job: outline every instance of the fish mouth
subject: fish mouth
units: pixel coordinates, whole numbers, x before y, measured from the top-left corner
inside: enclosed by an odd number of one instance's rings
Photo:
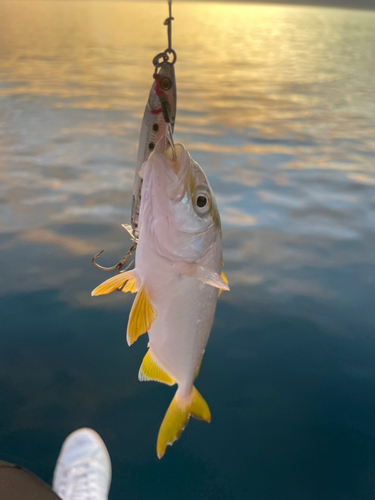
[[[188,174],[191,161],[191,157],[186,149],[183,144],[177,142],[174,146],[170,146],[166,148],[164,152],[164,156],[168,163],[172,171],[177,177],[180,180]]]
[[[183,144],[178,143],[173,146],[169,146],[164,152],[164,158],[166,159],[170,169],[170,177],[173,181],[170,186],[170,196],[176,202],[181,200],[189,190],[189,186],[191,179],[191,167],[192,159]]]

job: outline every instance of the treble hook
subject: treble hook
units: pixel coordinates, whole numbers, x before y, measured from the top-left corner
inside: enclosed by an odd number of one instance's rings
[[[98,264],[97,265],[96,259],[105,251],[103,250],[98,253],[92,258],[92,262],[94,266],[101,270],[106,271],[111,271],[116,269],[117,267],[117,274],[119,273],[126,262],[131,256],[136,249],[137,245],[136,243],[135,243],[121,260],[115,265],[111,267],[105,267]]]

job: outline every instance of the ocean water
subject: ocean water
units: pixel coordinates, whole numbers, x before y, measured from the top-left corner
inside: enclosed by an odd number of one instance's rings
[[[222,217],[225,270],[232,290],[221,296],[197,386],[212,410],[212,425],[193,421],[160,463],[155,454],[157,431],[176,388],[137,382],[138,369],[146,349],[146,335],[129,349],[124,334],[133,297],[117,294],[92,299],[90,291],[108,276],[91,266],[91,257],[104,248],[100,263],[113,266],[129,248],[130,239],[120,225],[130,221],[131,193],[139,130],[153,74],[152,58],[166,47],[167,2],[41,1],[0,1],[0,458],[21,463],[50,483],[59,449],[67,434],[82,425],[96,429],[106,442],[114,466],[110,500],[132,499],[237,500],[366,500],[375,498],[375,100],[375,12],[284,6],[174,2],[173,45],[177,53],[178,109],[174,139],[184,143],[207,174],[216,195]]]

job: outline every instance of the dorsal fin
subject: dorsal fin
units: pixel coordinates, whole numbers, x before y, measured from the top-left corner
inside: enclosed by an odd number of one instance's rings
[[[127,341],[129,346],[133,344],[137,339],[149,329],[156,316],[156,311],[152,305],[144,286],[143,284],[138,292],[131,309],[129,319],[127,331]]]
[[[141,365],[139,372],[138,377],[140,381],[155,381],[163,383],[169,385],[173,385],[175,382],[157,363],[153,357],[150,348],[144,358]]]

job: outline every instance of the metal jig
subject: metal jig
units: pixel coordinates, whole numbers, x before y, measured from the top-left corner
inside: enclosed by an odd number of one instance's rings
[[[172,65],[174,65],[177,59],[176,53],[172,48],[172,22],[174,19],[172,16],[172,0],[168,0],[169,12],[169,17],[163,22],[168,28],[167,32],[168,40],[168,48],[163,52],[156,55],[153,59],[153,64],[155,68],[155,75],[163,62],[168,62]],[[105,271],[112,271],[117,268],[117,273],[118,275],[125,264],[137,248],[138,239],[136,239],[124,224],[125,229],[127,229],[131,236],[134,242],[130,249],[118,263],[111,267],[106,267],[99,265],[96,261],[99,256],[105,251],[103,250],[96,254],[92,259],[93,265],[99,269]],[[174,160],[176,160],[176,153],[174,144],[172,127],[170,123],[169,117],[166,117],[166,137],[171,146]],[[126,267],[125,271],[133,264],[131,263]],[[174,56],[172,60],[170,60],[170,56]],[[167,110],[165,110],[165,114],[167,114]]]

